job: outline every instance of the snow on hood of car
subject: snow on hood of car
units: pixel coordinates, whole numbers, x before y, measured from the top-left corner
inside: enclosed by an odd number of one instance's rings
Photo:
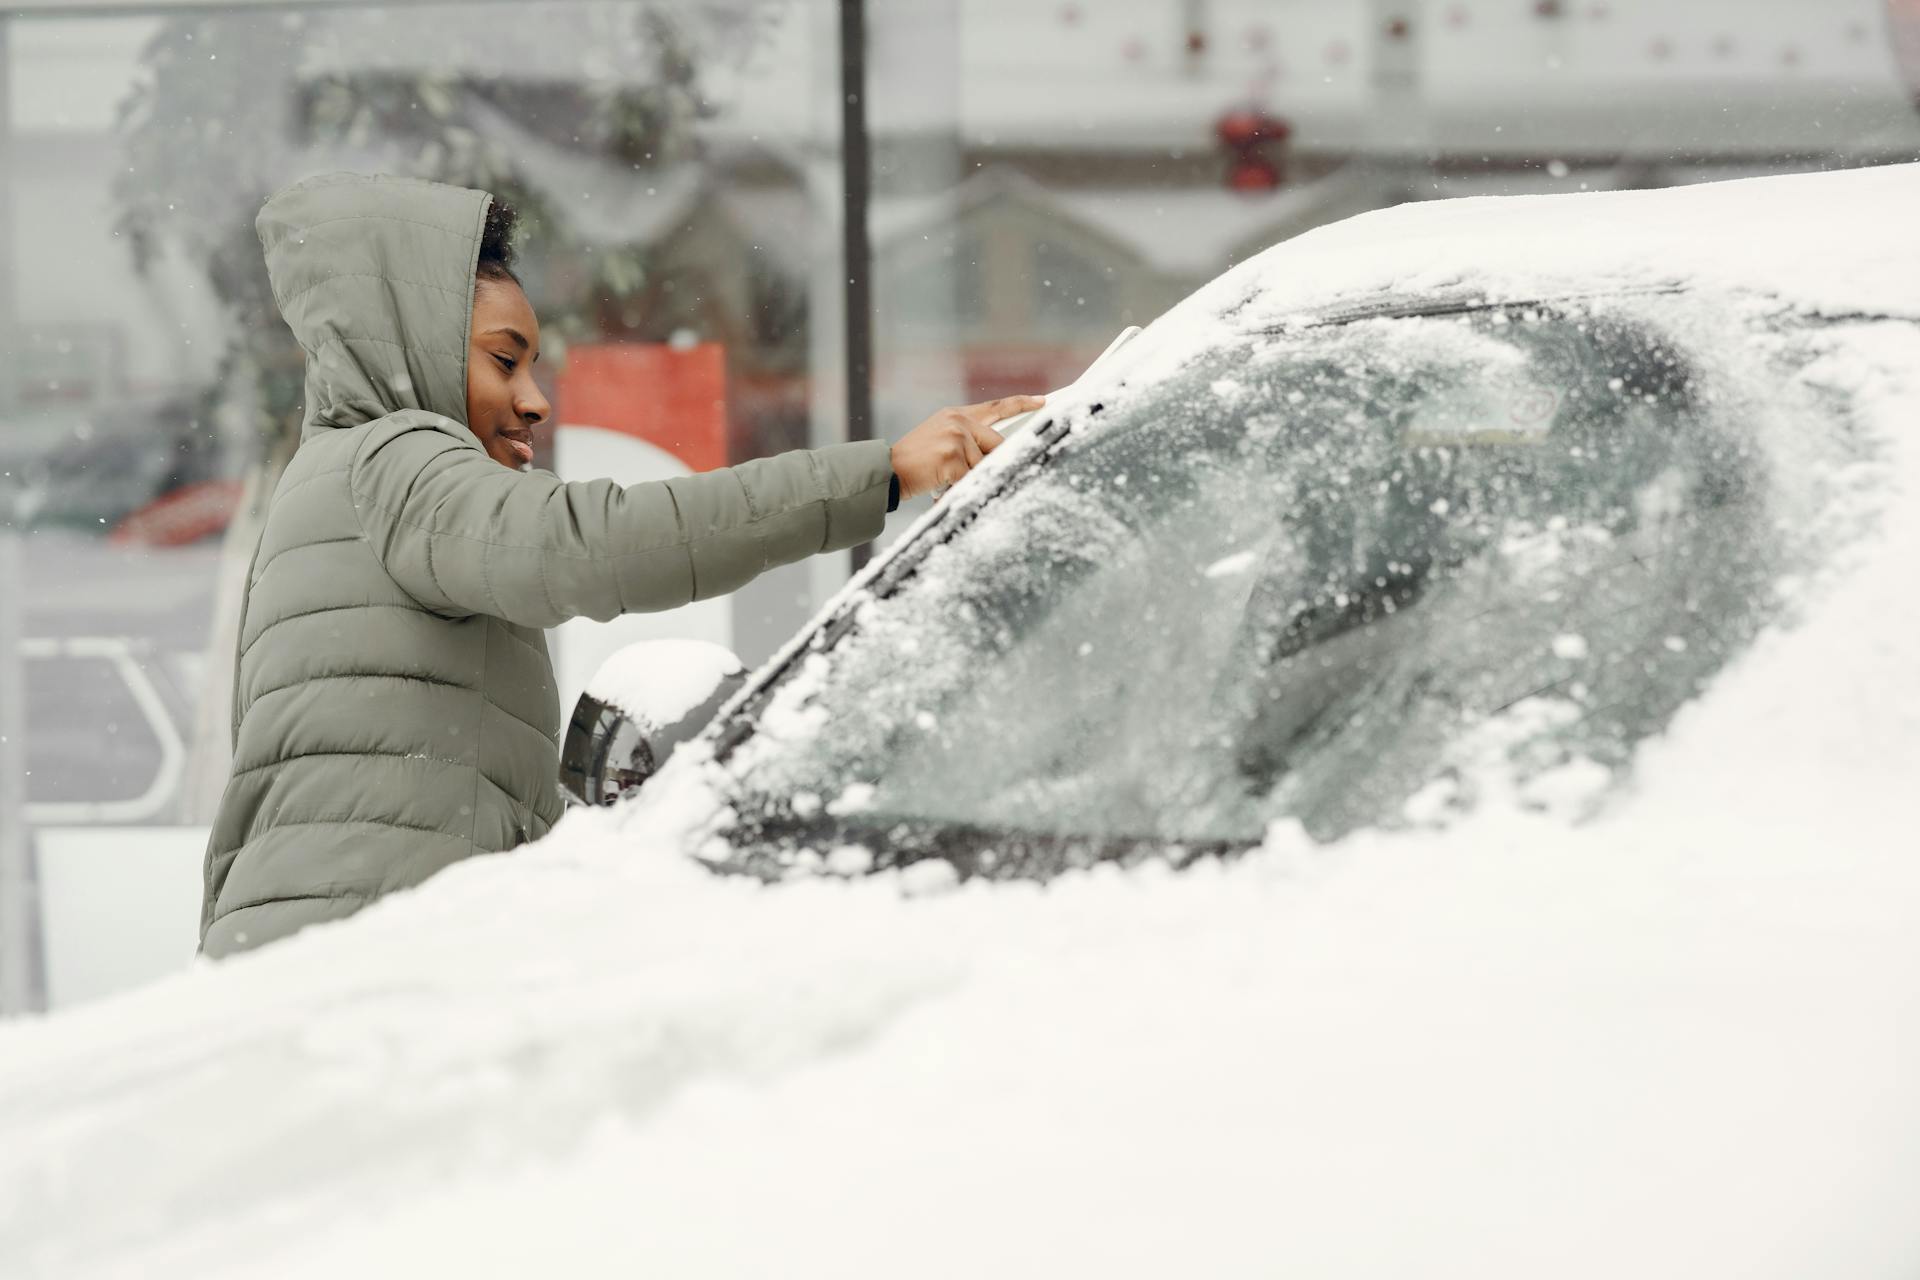
[[[1765,634],[1640,757],[1630,792],[1585,824],[1525,796],[1491,801],[1453,826],[1314,845],[1286,826],[1238,863],[1074,873],[1050,885],[951,883],[904,873],[780,885],[715,876],[682,855],[725,829],[706,743],[684,747],[632,805],[571,813],[534,849],[467,863],[340,924],[62,1016],[0,1027],[0,1275],[100,1276],[985,1274],[1670,1277],[1912,1274],[1920,1258],[1910,1193],[1920,1175],[1920,859],[1913,858],[1911,782],[1920,766],[1920,629],[1919,334],[1904,323],[1850,326],[1807,379],[1851,395],[1875,453],[1843,487],[1875,533],[1849,542],[1839,571],[1790,591],[1797,623]]]

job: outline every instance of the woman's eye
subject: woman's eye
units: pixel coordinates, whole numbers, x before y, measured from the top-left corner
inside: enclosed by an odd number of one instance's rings
[[[506,372],[510,373],[514,370],[516,363],[512,358],[504,356],[496,355],[495,358]]]

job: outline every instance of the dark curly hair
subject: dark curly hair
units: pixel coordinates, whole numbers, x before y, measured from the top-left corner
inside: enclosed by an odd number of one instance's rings
[[[513,239],[518,217],[516,209],[494,198],[490,203],[484,223],[475,272],[477,279],[521,283],[511,268],[514,255]]]

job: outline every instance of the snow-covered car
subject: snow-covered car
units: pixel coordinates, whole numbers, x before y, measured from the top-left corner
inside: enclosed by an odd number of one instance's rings
[[[1412,205],[1307,234],[1233,270],[1158,320],[996,450],[621,805],[579,807],[533,849],[463,864],[348,921],[41,1024],[0,1028],[0,1275],[718,1275],[1907,1276],[1920,1266],[1920,882],[1909,796],[1920,761],[1920,429],[1920,166],[1665,191]],[[659,720],[676,731],[731,667],[712,655]],[[625,670],[599,692],[661,708],[658,672]]]
[[[1822,373],[1853,350],[1851,339],[1904,321],[1800,309],[1756,284],[1593,279],[1519,291],[1458,280],[1292,304],[1284,276],[1238,275],[1245,297],[1206,296],[1213,327],[1165,326],[1103,360],[814,624],[735,699],[739,666],[680,644],[641,645],[614,660],[597,687],[638,692],[582,700],[568,751],[570,790],[598,801],[632,794],[670,750],[728,704],[706,739],[720,804],[710,863],[767,877],[896,868],[934,858],[964,876],[1046,878],[1095,860],[1191,859],[1258,848],[1280,823],[1327,842],[1363,827],[1416,828],[1451,822],[1490,790],[1579,820],[1618,800],[1640,744],[1659,735],[1840,556],[1861,522],[1841,513],[1856,475],[1875,455],[1854,393]]]

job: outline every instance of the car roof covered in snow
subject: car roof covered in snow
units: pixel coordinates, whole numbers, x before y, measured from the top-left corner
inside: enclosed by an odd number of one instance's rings
[[[1357,216],[1278,244],[1205,285],[1153,324],[1112,376],[1153,377],[1234,335],[1345,306],[1469,291],[1495,302],[1668,288],[1739,291],[1820,315],[1871,314],[1920,318],[1920,238],[1914,234],[1911,210],[1920,204],[1920,163],[1814,174],[1764,177],[1676,188],[1416,202]]]

